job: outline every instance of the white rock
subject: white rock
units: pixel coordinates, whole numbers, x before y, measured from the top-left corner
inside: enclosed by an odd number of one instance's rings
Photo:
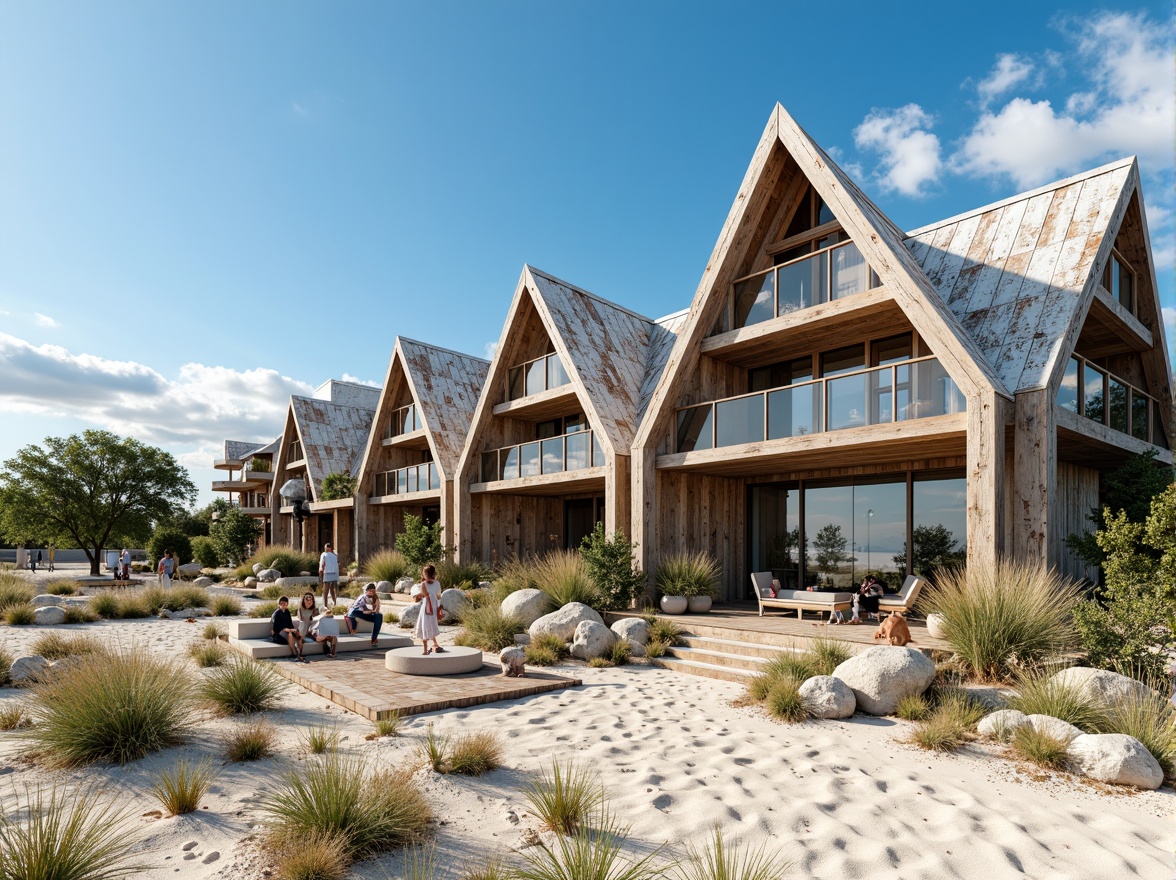
[[[544,615],[533,622],[528,629],[533,640],[542,635],[553,635],[569,643],[574,637],[577,627],[582,621],[592,621],[603,625],[603,620],[597,612],[585,604],[573,602],[552,613]]]
[[[414,627],[421,611],[423,603],[413,603],[403,607],[403,610],[398,610],[399,618],[399,626],[404,629],[410,629]]]
[[[1040,714],[1032,714],[1027,716],[1028,721],[1036,731],[1045,733],[1063,742],[1067,743],[1084,734],[1081,729],[1063,720]]]
[[[211,587],[215,582],[210,578],[206,576],[202,576],[196,578],[193,582],[193,586],[202,587]]]
[[[1007,742],[1019,728],[1032,726],[1027,716],[1018,710],[1003,709],[988,714],[978,723],[977,730],[980,735]]]
[[[63,597],[54,595],[36,595],[31,601],[31,605],[36,608],[51,606],[59,606],[65,604]]]
[[[30,655],[17,658],[12,664],[9,673],[10,680],[14,686],[24,686],[32,683],[41,675],[50,669],[50,664],[46,659],[38,655]]]
[[[252,570],[255,576],[262,570],[263,566],[261,563],[253,563]]]
[[[445,623],[455,623],[460,621],[464,612],[469,609],[470,603],[468,597],[460,590],[452,588],[444,590],[441,594],[441,604],[445,611]]]
[[[945,625],[946,621],[943,615],[938,613],[929,613],[926,618],[926,628],[929,635],[934,638],[941,639],[945,638]]]
[[[571,655],[579,659],[588,660],[603,656],[611,651],[613,645],[616,641],[616,635],[605,624],[590,620],[583,620],[577,626],[573,635]]]
[[[637,656],[643,655],[648,641],[648,625],[643,618],[621,618],[612,624],[611,629],[619,640],[627,641],[633,654]]]
[[[1150,790],[1158,789],[1163,781],[1163,771],[1156,759],[1139,740],[1124,734],[1107,734],[1095,735],[1083,734],[1074,738],[1069,745],[1068,754],[1075,767],[1086,776],[1100,781]]]
[[[177,570],[180,574],[187,575],[199,575],[202,570],[202,566],[198,563],[193,562],[180,565]]]
[[[859,710],[872,715],[888,715],[893,713],[902,698],[921,694],[928,688],[935,676],[935,665],[932,660],[913,648],[886,645],[871,647],[845,661],[834,670],[833,676],[843,681],[853,692]]]
[[[853,692],[845,682],[831,675],[818,675],[808,679],[801,684],[799,692],[804,702],[805,707],[814,717],[826,719],[846,718],[853,715],[856,709],[856,699]]]
[[[59,606],[54,605],[36,608],[34,612],[34,621],[35,625],[56,625],[64,623],[65,617],[65,609]]]
[[[267,583],[273,583],[281,577],[281,573],[275,569],[262,569],[256,574],[258,582]]]
[[[253,576],[247,576],[244,581],[244,586],[247,588],[255,588],[258,582],[257,578]]]
[[[161,613],[161,617],[165,615],[168,619],[175,620],[185,620],[191,618],[213,616],[212,612],[209,608],[201,607],[196,608],[191,608]]]
[[[409,576],[403,576],[398,579],[394,586],[393,591],[399,593],[406,593],[413,587],[416,582],[414,578]]]
[[[1139,681],[1112,671],[1085,667],[1072,667],[1056,673],[1051,680],[1076,690],[1084,696],[1095,701],[1104,706],[1110,707],[1133,698],[1141,700],[1154,696],[1155,692]]]
[[[509,677],[523,677],[525,672],[525,664],[526,650],[520,647],[507,647],[500,651],[499,656],[503,674]]]
[[[394,589],[394,585],[390,582],[386,580],[382,580],[376,583],[377,593],[379,594],[384,593],[391,594]]]
[[[519,618],[523,623],[523,627],[528,627],[542,616],[549,613],[552,608],[552,603],[546,594],[537,589],[529,588],[515,591],[504,598],[501,604],[501,611],[504,616],[513,616]]]

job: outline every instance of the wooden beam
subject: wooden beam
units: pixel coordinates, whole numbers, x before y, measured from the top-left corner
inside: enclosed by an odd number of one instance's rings
[[[1154,445],[1062,408],[1056,408],[1054,417],[1056,426],[1080,435],[1105,446],[1135,454],[1154,452],[1159,463],[1173,463],[1173,452]]]
[[[608,535],[618,532],[629,535],[630,510],[631,506],[630,495],[630,481],[631,459],[629,455],[614,455],[611,468],[607,470],[605,482],[605,530]]]
[[[994,564],[1004,551],[1005,529],[1004,517],[1006,476],[1005,472],[1007,403],[1003,397],[991,392],[983,392],[968,401],[967,474],[967,551],[969,564]]]
[[[1148,351],[1154,346],[1152,333],[1133,315],[1114,299],[1099,283],[1094,289],[1092,306],[1087,320],[1094,316],[1127,347],[1136,351]]]
[[[607,465],[571,471],[505,480],[469,484],[468,492],[472,494],[559,495],[605,487],[605,481],[608,470]]]
[[[578,402],[579,398],[575,384],[567,384],[532,395],[495,405],[491,410],[494,416],[536,420],[568,414],[568,404]]]
[[[1017,393],[1015,402],[1014,453],[1013,557],[1022,561],[1049,564],[1049,519],[1056,503],[1056,432],[1053,401],[1049,391],[1042,389]]]

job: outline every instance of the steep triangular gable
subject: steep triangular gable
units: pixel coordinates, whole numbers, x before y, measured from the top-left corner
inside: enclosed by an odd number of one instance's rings
[[[643,420],[654,393],[661,378],[680,330],[685,326],[689,311],[683,310],[656,320],[651,329],[644,377],[641,388],[638,415],[638,425]]]
[[[454,478],[473,414],[490,366],[489,361],[405,338],[397,338],[397,350],[402,358],[408,382],[423,422],[427,428],[433,454],[444,479]]]
[[[952,312],[946,306],[903,243],[904,236],[777,103],[766,126],[703,275],[638,434],[636,445],[645,447],[666,407],[676,402],[683,384],[697,360],[702,340],[709,334],[726,303],[727,285],[735,279],[734,270],[765,235],[779,205],[773,201],[773,192],[790,159],[829,208],[882,281],[887,296],[896,303],[922,338],[926,339],[950,376],[967,394],[990,390],[1008,396],[1001,383]]]
[[[1053,386],[1072,349],[1085,314],[1114,237],[1108,230],[1124,212],[1133,160],[1123,160],[911,232],[906,244],[942,297],[974,340],[1007,389],[1016,392]]]
[[[357,476],[366,446],[375,410],[366,407],[348,406],[296,396],[291,398],[291,407],[307,464],[307,473],[311,483],[314,500],[321,500],[323,478],[332,473],[342,473]]]

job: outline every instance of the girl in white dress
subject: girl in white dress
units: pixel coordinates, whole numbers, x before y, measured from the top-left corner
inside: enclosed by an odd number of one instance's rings
[[[428,641],[433,640],[434,650],[438,653],[444,652],[438,641],[440,631],[438,622],[442,608],[440,599],[441,595],[441,585],[436,579],[436,568],[430,564],[422,568],[421,593],[417,600],[424,603],[414,628],[414,637],[422,639],[423,654],[429,654]]]

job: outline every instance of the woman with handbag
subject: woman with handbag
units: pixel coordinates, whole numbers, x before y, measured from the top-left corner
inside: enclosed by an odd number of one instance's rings
[[[430,564],[422,568],[421,589],[417,601],[424,602],[414,628],[414,637],[422,639],[423,655],[429,654],[428,641],[432,640],[434,644],[434,651],[438,653],[445,652],[439,643],[439,621],[443,613],[441,602],[441,586],[436,579],[436,568]]]

